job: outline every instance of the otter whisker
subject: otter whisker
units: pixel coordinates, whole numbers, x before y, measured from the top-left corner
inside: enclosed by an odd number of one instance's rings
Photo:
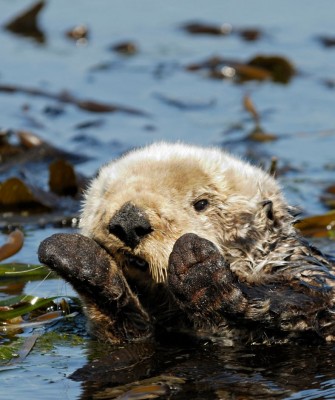
[[[49,278],[52,273],[51,269],[48,274],[36,285],[32,288],[30,294],[26,294],[21,301],[25,301],[26,298],[30,295],[34,296],[34,294],[33,293],[38,290],[41,285]]]

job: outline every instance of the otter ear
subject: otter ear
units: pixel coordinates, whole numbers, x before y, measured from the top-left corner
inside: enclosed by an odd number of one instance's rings
[[[264,213],[267,218],[273,221],[274,219],[273,206],[273,202],[270,200],[265,200],[260,203]]]

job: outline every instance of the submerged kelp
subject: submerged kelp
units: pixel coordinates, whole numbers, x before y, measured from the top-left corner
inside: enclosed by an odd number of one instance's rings
[[[31,132],[10,130],[3,132],[0,147],[2,162],[0,166],[0,217],[2,214],[2,222],[3,228],[17,226],[28,225],[41,223],[44,217],[44,224],[63,220],[67,218],[76,219],[82,193],[87,184],[87,178],[76,172],[73,163],[78,164],[88,158],[59,149],[44,141],[39,137]]]
[[[30,281],[53,278],[55,277],[50,270],[44,266],[40,265],[21,264],[13,263],[0,264],[0,280],[1,284],[0,293],[0,358],[7,367],[22,362],[28,355],[34,346],[36,341],[43,333],[41,329],[62,319],[66,316],[74,316],[73,306],[76,307],[76,300],[68,299],[64,299],[63,296],[54,296],[46,298],[40,298],[32,295],[22,294],[26,282]],[[16,229],[8,235],[7,242],[0,247],[0,259],[3,260],[10,257],[19,252],[23,245],[24,239],[23,232]],[[20,338],[18,335],[26,332],[25,338]],[[30,334],[26,333],[30,330]]]

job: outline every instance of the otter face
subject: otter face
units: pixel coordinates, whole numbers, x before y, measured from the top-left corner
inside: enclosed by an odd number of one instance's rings
[[[217,149],[206,149],[178,144],[159,143],[142,149],[136,150],[102,168],[98,176],[92,183],[86,194],[80,226],[82,233],[94,239],[110,253],[129,278],[147,281],[162,282],[166,280],[169,255],[177,239],[185,233],[194,233],[211,241],[229,258],[229,249],[239,248],[241,241],[247,242],[254,240],[258,233],[267,229],[267,218],[263,217],[265,205],[273,204],[272,219],[280,219],[286,212],[286,206],[276,182],[268,175],[259,169],[241,161]]]

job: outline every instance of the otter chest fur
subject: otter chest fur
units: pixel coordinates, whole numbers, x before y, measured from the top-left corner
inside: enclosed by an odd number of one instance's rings
[[[288,205],[276,180],[262,170],[215,148],[203,148],[178,144],[159,143],[133,151],[103,167],[86,192],[80,223],[81,234],[57,234],[43,241],[39,250],[39,259],[72,284],[82,297],[92,334],[103,340],[118,343],[155,337],[163,329],[186,329],[196,334],[208,334],[225,338],[229,341],[241,340],[249,342],[275,342],[307,337],[330,341],[335,340],[335,289],[334,264],[331,259],[307,243],[294,228],[293,209]]]

